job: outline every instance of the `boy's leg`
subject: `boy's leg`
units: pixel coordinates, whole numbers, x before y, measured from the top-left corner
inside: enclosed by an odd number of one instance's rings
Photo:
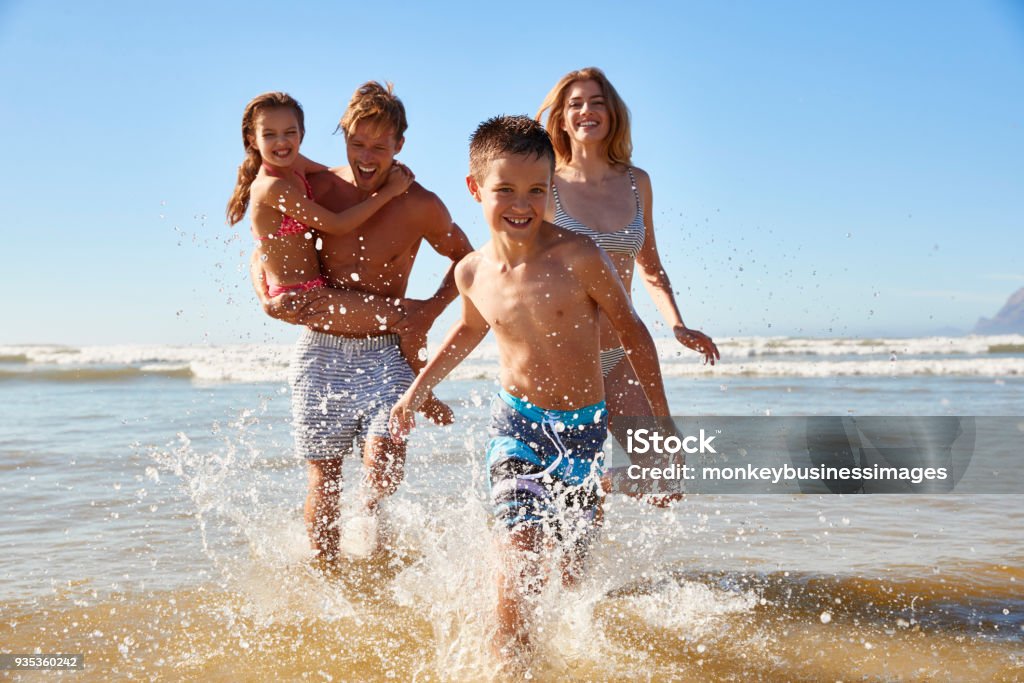
[[[596,504],[592,519],[581,520],[576,528],[566,535],[562,542],[561,553],[561,571],[562,585],[567,588],[575,587],[580,581],[585,573],[586,563],[595,538],[603,522],[603,513],[600,502]]]
[[[496,542],[499,558],[499,569],[497,579],[496,631],[492,643],[493,655],[504,661],[512,661],[530,652],[531,614],[535,607],[531,599],[540,593],[544,582],[544,566],[543,559],[549,549],[541,524],[530,524],[506,531],[499,531]]]
[[[321,556],[330,559],[337,557],[339,542],[339,532],[337,526],[339,501],[342,485],[342,458],[308,461],[308,488],[304,511],[304,517],[312,548]]]

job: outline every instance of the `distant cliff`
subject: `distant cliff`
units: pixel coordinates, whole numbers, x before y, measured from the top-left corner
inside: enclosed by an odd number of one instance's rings
[[[1024,334],[1024,287],[1014,293],[993,319],[980,318],[973,331],[980,334],[1000,334],[1015,333]]]

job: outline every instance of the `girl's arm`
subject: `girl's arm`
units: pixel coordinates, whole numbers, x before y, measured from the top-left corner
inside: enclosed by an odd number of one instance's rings
[[[292,169],[301,175],[305,176],[310,174],[329,170],[329,167],[309,159],[300,153],[297,159],[292,165]]]
[[[364,223],[392,199],[404,193],[412,184],[414,177],[407,167],[394,165],[386,182],[377,192],[361,202],[340,212],[332,212],[308,198],[286,178],[266,177],[263,183],[258,182],[253,185],[253,204],[262,204],[289,216],[313,229],[332,235],[343,235],[354,230]]]
[[[668,277],[660,258],[656,242],[653,223],[653,193],[650,179],[647,173],[639,169],[634,169],[644,208],[645,238],[644,245],[636,260],[640,276],[644,285],[662,316],[671,327],[676,338],[681,344],[702,354],[705,361],[714,365],[715,361],[720,358],[720,353],[710,337],[698,330],[687,328],[683,321]]]

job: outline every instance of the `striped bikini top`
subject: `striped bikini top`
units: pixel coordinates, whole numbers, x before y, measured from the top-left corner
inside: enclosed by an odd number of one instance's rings
[[[556,185],[552,184],[552,188],[556,206],[554,224],[558,226],[588,237],[608,253],[628,254],[635,259],[644,245],[645,239],[644,213],[632,168],[627,168],[637,207],[636,213],[632,221],[622,229],[614,232],[599,232],[583,224],[565,212],[561,204]]]

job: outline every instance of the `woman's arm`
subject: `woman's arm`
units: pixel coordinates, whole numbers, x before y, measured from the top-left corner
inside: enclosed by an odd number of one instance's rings
[[[683,345],[702,354],[705,361],[713,364],[721,357],[717,347],[709,336],[698,330],[687,328],[682,318],[668,277],[661,260],[657,247],[653,223],[653,192],[649,175],[641,169],[634,169],[644,211],[645,237],[644,245],[636,259],[638,270],[644,285],[662,316],[671,327],[676,338]]]

